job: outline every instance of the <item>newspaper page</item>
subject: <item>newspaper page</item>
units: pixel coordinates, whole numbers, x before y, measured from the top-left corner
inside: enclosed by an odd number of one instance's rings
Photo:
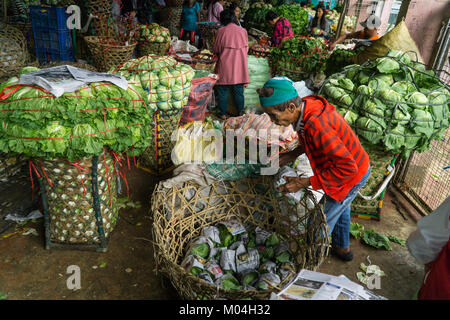
[[[66,92],[73,92],[89,83],[96,82],[109,82],[114,84],[126,91],[128,87],[128,81],[122,76],[105,73],[93,72],[84,69],[78,68],[68,65],[64,65],[43,69],[37,71],[24,74],[20,76],[19,84],[34,85],[38,86],[48,91],[56,97],[59,97]]]
[[[385,300],[385,298],[378,295],[351,281],[342,275],[338,277],[317,272],[310,271],[303,269],[297,276],[288,286],[275,296],[274,294],[270,299],[279,300]]]

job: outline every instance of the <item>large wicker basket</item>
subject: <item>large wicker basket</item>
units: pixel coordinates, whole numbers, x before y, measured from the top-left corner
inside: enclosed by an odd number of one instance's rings
[[[111,12],[112,6],[112,1],[110,0],[86,0],[89,12],[95,15],[101,13],[105,14],[109,14]]]
[[[101,72],[107,72],[112,67],[117,66],[131,59],[133,55],[133,52],[137,44],[136,42],[126,46],[114,44],[115,43],[113,39],[105,37],[91,36],[87,36],[83,39],[85,39],[93,60],[96,68]]]
[[[188,273],[180,265],[185,255],[186,247],[191,240],[199,235],[203,228],[236,216],[245,226],[247,230],[257,226],[269,231],[275,231],[289,242],[297,273],[303,268],[316,271],[328,253],[326,219],[320,206],[315,204],[312,209],[306,209],[306,198],[312,199],[311,195],[306,196],[300,206],[296,207],[290,204],[285,197],[278,197],[273,187],[273,177],[267,176],[260,176],[252,179],[248,178],[232,182],[219,182],[204,188],[189,182],[181,186],[176,186],[171,189],[164,188],[162,182],[156,186],[152,196],[153,230],[154,251],[157,264],[157,271],[167,276],[182,298],[189,299],[242,299],[246,298],[267,299],[272,291],[278,291],[282,288],[273,288],[269,291],[241,290],[226,290],[211,284]]]
[[[182,112],[182,110],[174,114],[170,115],[159,112],[154,115],[154,129],[152,127],[151,144],[140,157],[138,163],[138,167],[153,174],[159,175],[167,173],[174,169],[174,165],[171,159],[171,153],[176,141],[172,141],[172,135],[179,125]]]
[[[144,56],[151,54],[155,54],[161,56],[165,56],[168,52],[170,48],[170,42],[158,42],[140,41],[138,44],[138,49],[139,57]]]
[[[27,49],[27,44],[26,40],[24,36],[20,30],[10,25],[0,22],[0,78],[9,77],[16,74],[25,64],[29,57]]]
[[[112,157],[108,154],[71,162],[62,159],[54,160],[33,160],[33,166],[39,174],[39,181],[42,198],[44,213],[46,244],[46,248],[61,247],[72,249],[87,249],[105,252],[110,235],[115,225],[118,216],[115,165]]]

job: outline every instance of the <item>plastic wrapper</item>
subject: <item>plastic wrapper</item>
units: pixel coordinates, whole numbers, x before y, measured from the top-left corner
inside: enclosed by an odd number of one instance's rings
[[[229,270],[236,272],[236,265],[235,261],[236,257],[236,251],[234,250],[229,250],[227,249],[222,251],[220,258],[220,265],[224,271]]]
[[[224,275],[222,270],[220,266],[216,260],[211,259],[204,266],[207,271],[214,276],[214,280],[215,279],[221,278]]]
[[[231,219],[227,221],[223,221],[219,224],[226,226],[230,233],[234,236],[234,235],[238,235],[247,231],[245,229],[244,227],[241,222],[240,222],[236,219]]]

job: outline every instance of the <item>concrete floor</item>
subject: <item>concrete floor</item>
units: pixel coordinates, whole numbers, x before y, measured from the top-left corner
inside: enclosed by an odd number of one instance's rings
[[[42,222],[27,225],[36,228],[39,235],[20,235],[0,240],[0,298],[13,299],[53,299],[57,300],[72,299],[90,300],[95,299],[177,299],[178,295],[168,281],[164,280],[154,273],[153,248],[151,244],[151,221],[149,216],[148,205],[155,183],[154,177],[136,168],[127,173],[128,182],[132,191],[131,196],[132,200],[142,202],[143,206],[139,209],[123,209],[110,241],[107,253],[100,253],[84,251],[71,251],[58,249],[44,250],[44,230]],[[320,272],[336,275],[343,274],[353,281],[358,282],[356,276],[361,262],[368,264],[366,259],[368,255],[373,264],[379,265],[386,274],[381,281],[381,289],[375,291],[389,299],[411,299],[418,289],[423,275],[423,266],[416,263],[405,248],[392,243],[393,251],[387,251],[366,246],[358,240],[351,238],[351,246],[355,256],[353,262],[343,263],[330,256],[321,267]],[[380,233],[391,234],[404,239],[415,229],[416,221],[409,215],[405,221],[395,208],[388,193],[384,205],[381,222],[353,218],[367,229],[374,228]],[[66,282],[69,276],[66,271],[69,265],[78,265],[81,271],[81,290],[73,291],[67,289]]]

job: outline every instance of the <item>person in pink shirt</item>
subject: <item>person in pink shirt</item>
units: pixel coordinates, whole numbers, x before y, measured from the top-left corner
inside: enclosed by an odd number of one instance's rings
[[[248,59],[248,38],[247,31],[243,28],[238,26],[235,22],[234,13],[228,9],[221,12],[220,19],[220,23],[224,26],[217,31],[216,38],[213,49],[214,53],[218,56],[215,72],[219,77],[216,87],[218,95],[218,101],[220,113],[218,116],[225,120],[226,116],[228,101],[228,90],[232,90],[238,112],[242,116],[244,108],[244,88],[249,82]]]
[[[211,22],[215,22],[220,23],[220,15],[221,13],[224,9],[223,4],[224,6],[224,0],[212,0],[209,5],[208,8],[208,21]]]

